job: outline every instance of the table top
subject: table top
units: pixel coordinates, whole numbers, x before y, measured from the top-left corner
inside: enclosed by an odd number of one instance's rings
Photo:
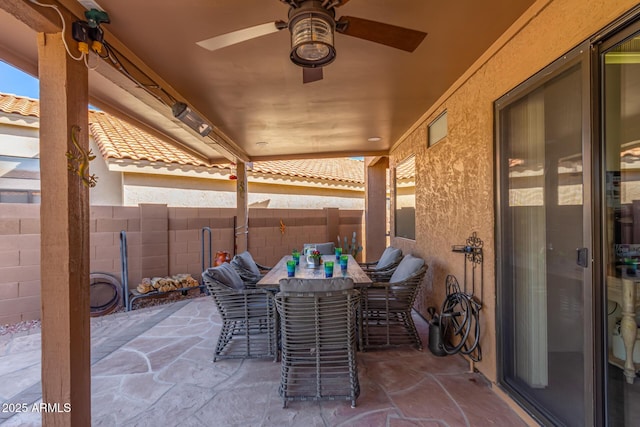
[[[287,278],[287,273],[286,262],[292,259],[292,255],[285,255],[257,284],[257,288],[278,288],[280,279]],[[354,258],[350,254],[349,256],[347,271],[344,277],[349,277],[353,279],[355,287],[365,287],[371,284],[372,280],[365,273]],[[325,278],[324,267],[323,263],[319,267],[313,268],[308,266],[305,258],[301,256],[299,265],[296,268],[295,277],[300,278]],[[334,270],[333,277],[343,277],[340,266],[334,255],[323,255],[323,261],[334,261]]]

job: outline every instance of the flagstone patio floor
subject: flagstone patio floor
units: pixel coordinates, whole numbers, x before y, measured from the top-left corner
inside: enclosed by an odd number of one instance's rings
[[[91,319],[92,370],[92,426],[389,426],[393,427],[416,426],[428,427],[525,426],[525,422],[493,391],[490,383],[481,374],[469,372],[469,364],[460,356],[436,357],[427,349],[420,351],[410,348],[364,352],[358,353],[358,367],[361,391],[355,409],[346,401],[290,402],[284,410],[278,392],[280,365],[272,360],[224,360],[213,363],[212,356],[221,321],[211,298],[202,297],[149,308],[113,314]],[[41,401],[40,364],[40,334],[39,330],[0,336],[0,403],[27,404],[28,408]],[[6,410],[0,413],[0,424],[4,427],[41,426],[41,415],[35,412],[13,413]],[[428,324],[416,315],[416,321],[425,346],[428,341]]]

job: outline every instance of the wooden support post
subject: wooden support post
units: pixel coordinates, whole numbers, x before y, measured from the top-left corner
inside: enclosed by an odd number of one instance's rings
[[[72,135],[77,125],[76,139],[81,148],[88,151],[88,72],[84,63],[70,59],[63,44],[61,33],[48,34],[38,33],[40,99],[41,236],[42,356],[42,386],[43,404],[54,405],[42,413],[43,426],[91,426],[90,310],[89,291],[89,188],[84,185],[79,175],[68,170],[68,160],[65,153],[77,151],[72,141]]]
[[[387,218],[386,187],[386,180],[388,165],[388,157],[365,158],[365,222],[364,251],[363,258],[368,262],[379,259],[387,245],[386,231],[388,230]]]
[[[326,220],[326,237],[325,242],[335,242],[338,248],[340,245],[342,243],[337,241],[337,237],[340,233],[340,212],[338,208],[324,208],[325,212]],[[351,241],[351,233],[347,236],[350,243]]]
[[[237,202],[236,209],[237,223],[235,232],[236,238],[236,250],[238,254],[248,250],[248,190],[246,167],[246,163],[241,161],[237,161]]]

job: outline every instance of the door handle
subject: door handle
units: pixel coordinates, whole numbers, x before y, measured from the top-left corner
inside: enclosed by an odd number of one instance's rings
[[[588,256],[588,248],[578,248],[576,249],[577,253],[577,261],[576,261],[578,265],[584,268],[588,268],[589,263]]]

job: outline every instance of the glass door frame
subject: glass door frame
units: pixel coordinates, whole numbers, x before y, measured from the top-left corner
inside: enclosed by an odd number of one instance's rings
[[[498,385],[536,419],[544,423],[553,422],[553,416],[542,408],[537,407],[506,380],[504,364],[514,356],[507,350],[506,342],[512,338],[513,326],[506,324],[507,310],[511,303],[510,299],[506,297],[507,289],[507,279],[505,275],[505,263],[502,255],[507,253],[503,209],[508,200],[505,171],[500,170],[503,163],[503,154],[500,126],[500,113],[504,108],[577,64],[581,64],[582,110],[583,201],[583,246],[589,250],[589,262],[583,273],[583,292],[584,320],[582,332],[583,336],[584,366],[584,418],[586,425],[593,425],[596,417],[594,409],[598,406],[595,401],[594,388],[596,381],[595,347],[594,318],[596,297],[593,284],[594,249],[593,239],[594,235],[593,208],[593,150],[591,121],[593,117],[592,64],[590,42],[585,42],[560,58],[496,101],[494,105],[495,119],[495,205],[496,221],[495,226],[496,258],[496,332]]]
[[[605,266],[606,255],[608,250],[606,241],[607,213],[605,186],[604,182],[606,175],[605,143],[606,139],[604,122],[605,102],[604,92],[605,64],[604,55],[612,48],[623,42],[634,34],[640,33],[640,5],[602,31],[593,39],[592,60],[593,73],[592,80],[594,101],[593,118],[593,134],[599,138],[593,145],[594,161],[597,166],[594,170],[598,176],[593,176],[594,194],[598,195],[594,200],[594,217],[597,221],[593,229],[599,231],[594,234],[594,246],[598,251],[595,255],[596,259],[594,271],[595,284],[597,282],[595,312],[597,363],[595,369],[597,376],[594,392],[597,404],[596,419],[600,421],[598,425],[607,425],[609,413],[608,402],[608,395],[609,379],[607,373],[608,359],[607,314],[607,274]]]

